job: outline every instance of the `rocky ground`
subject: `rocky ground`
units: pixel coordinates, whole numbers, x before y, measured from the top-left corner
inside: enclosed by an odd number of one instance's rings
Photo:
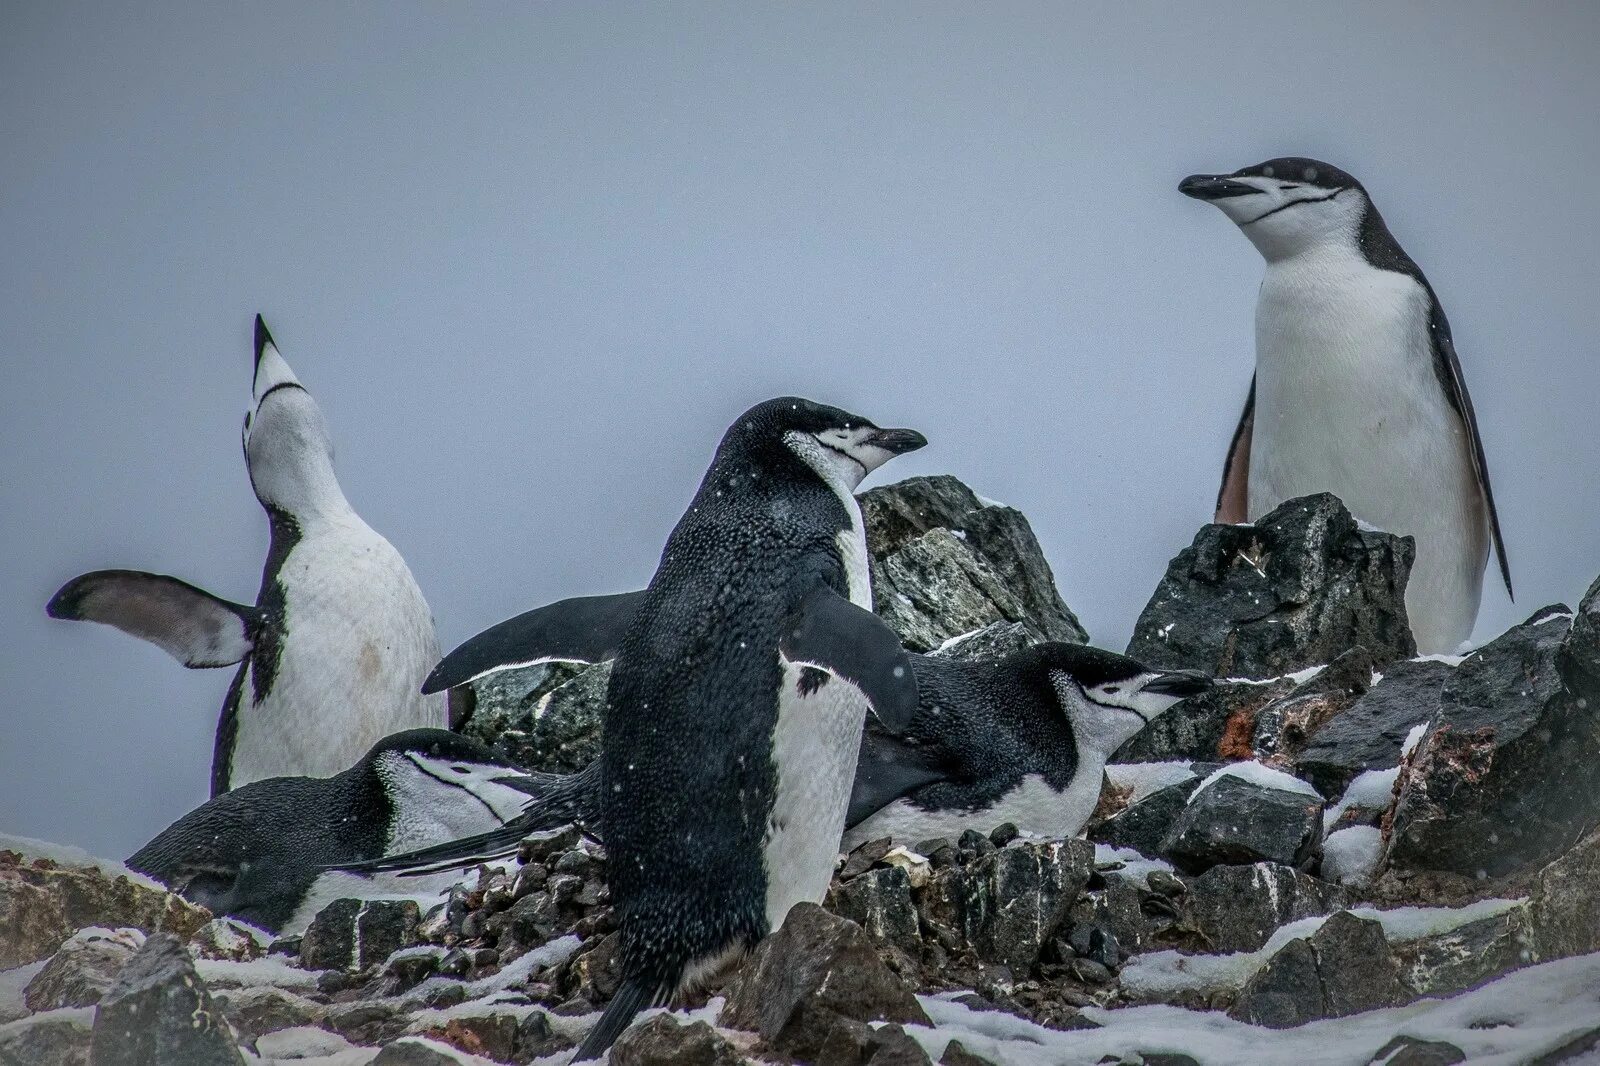
[[[844,858],[824,907],[803,907],[707,1000],[636,1024],[611,1054],[616,1064],[795,1062],[855,1064],[1096,1063],[1548,1063],[1600,1060],[1600,581],[1577,608],[1549,607],[1464,658],[1416,658],[1402,607],[1411,543],[1359,527],[1331,496],[1289,503],[1254,526],[1207,526],[1171,564],[1138,624],[1129,652],[1161,666],[1198,668],[1229,680],[1168,713],[1117,755],[1087,840],[1023,840],[1009,825],[951,840],[867,843]],[[119,867],[35,842],[0,843],[0,1065],[291,1062],[330,1066],[561,1062],[617,985],[615,946],[601,848],[571,830],[524,842],[518,865],[474,871],[443,900],[338,901],[300,937],[275,941],[198,909]],[[980,500],[951,478],[916,479],[865,495],[880,611],[914,648],[966,655],[995,653],[1039,639],[1083,639],[1021,514]],[[498,677],[461,708],[465,730],[542,769],[577,769],[593,755],[604,670],[537,669]]]

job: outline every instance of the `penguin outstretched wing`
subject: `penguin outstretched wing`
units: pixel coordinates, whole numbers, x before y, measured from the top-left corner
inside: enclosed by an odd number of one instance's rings
[[[53,618],[99,622],[159,646],[188,668],[222,667],[240,662],[252,650],[258,614],[257,608],[228,601],[171,576],[127,570],[102,570],[81,575],[68,582],[50,600],[45,610]]]
[[[1234,432],[1226,457],[1213,520],[1218,523],[1240,523],[1248,521],[1248,477],[1252,442],[1256,383],[1253,376],[1241,418]]]
[[[903,739],[888,735],[880,730],[869,728],[864,734],[846,817],[846,828],[850,829],[894,801],[925,785],[944,780],[947,776],[931,759],[928,753]]]
[[[597,759],[575,775],[532,774],[528,784],[519,786],[534,796],[519,814],[500,828],[417,850],[356,862],[328,866],[323,869],[359,873],[396,872],[403,876],[418,876],[446,870],[461,869],[513,855],[526,836],[576,823],[587,831],[598,825],[600,810],[600,765]]]
[[[912,662],[893,630],[871,612],[855,605],[828,585],[819,583],[805,594],[780,633],[779,650],[789,662],[809,665],[852,683],[865,694],[876,717],[891,731],[908,727],[918,707],[918,688]]]
[[[1431,288],[1427,285],[1431,301],[1429,326],[1434,352],[1434,370],[1450,404],[1461,419],[1467,434],[1473,467],[1485,506],[1498,564],[1508,596],[1514,598],[1507,555],[1500,527],[1485,456],[1471,400],[1466,388],[1462,370],[1454,346],[1449,324],[1442,307]]]
[[[500,671],[550,662],[599,662],[612,658],[644,594],[643,590],[619,594],[570,598],[536,608],[500,623],[470,639],[442,659],[425,681],[421,691],[432,693],[459,686]]]

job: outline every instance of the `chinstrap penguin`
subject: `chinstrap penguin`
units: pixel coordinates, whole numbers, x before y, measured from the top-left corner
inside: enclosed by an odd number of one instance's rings
[[[829,883],[846,812],[861,730],[868,708],[894,727],[909,721],[917,706],[913,669],[895,634],[872,614],[864,528],[853,491],[866,475],[893,457],[927,443],[916,431],[879,428],[860,416],[797,397],[762,402],[738,418],[724,436],[697,493],[670,536],[653,579],[643,592],[563,601],[520,616],[479,636],[442,663],[427,687],[447,688],[456,674],[481,675],[513,662],[613,659],[597,765],[589,771],[608,854],[608,878],[620,928],[623,979],[618,992],[575,1056],[580,1061],[603,1054],[638,1011],[692,987],[752,946],[802,900],[820,902]]]
[[[1252,521],[1290,498],[1326,491],[1337,494],[1356,517],[1387,531],[1416,538],[1416,557],[1405,599],[1420,652],[1452,653],[1471,633],[1479,607],[1484,569],[1491,539],[1508,594],[1512,585],[1480,437],[1445,313],[1423,272],[1398,244],[1360,182],[1335,166],[1308,158],[1279,158],[1226,175],[1193,175],[1178,186],[1185,195],[1211,202],[1238,225],[1267,261],[1256,310],[1256,373],[1226,459],[1215,519],[1225,522]]]
[[[1123,743],[1174,705],[1211,687],[1211,680],[1191,673],[1153,670],[1126,656],[1080,645],[1051,641],[994,660],[970,661],[911,654],[920,703],[908,727],[891,731],[868,717],[855,770],[842,849],[884,836],[913,842],[975,829],[985,833],[1008,821],[1029,835],[1062,839],[1080,833],[1098,801],[1105,762]],[[477,836],[362,865],[371,870],[433,872],[508,857],[526,835],[573,824],[602,839],[599,762],[574,775],[541,777],[519,817]]]
[[[270,545],[255,605],[227,601],[170,576],[123,570],[98,571],[76,577],[57,592],[46,608],[51,617],[102,622],[155,644],[192,669],[240,664],[226,696],[216,734],[211,783],[212,796],[259,779],[284,776],[330,777],[351,765],[378,739],[404,729],[445,726],[445,700],[419,693],[420,684],[440,656],[433,619],[420,590],[400,554],[355,513],[334,476],[331,438],[318,406],[280,354],[263,321],[256,316],[252,404],[245,417],[242,445],[253,489],[269,519]]]
[[[973,829],[986,833],[1005,821],[1030,835],[1062,839],[1080,834],[1099,800],[1105,763],[1122,744],[1175,704],[1210,687],[1211,681],[1196,674],[1154,670],[1127,656],[1071,643],[1051,642],[1030,647],[997,660],[971,662],[924,656],[915,657],[920,706],[909,727],[891,732],[869,718],[863,735],[842,848],[849,850],[867,840],[888,837],[910,843]]]
[[[522,810],[531,792],[547,782],[499,759],[478,743],[442,729],[415,729],[382,739],[355,765],[331,778],[279,777],[252,782],[214,798],[179,819],[134,854],[127,863],[216,914],[233,916],[269,931],[286,935],[300,932],[323,906],[337,898],[429,894],[455,882],[455,875],[417,879],[329,871],[326,867],[395,854],[501,826]]]

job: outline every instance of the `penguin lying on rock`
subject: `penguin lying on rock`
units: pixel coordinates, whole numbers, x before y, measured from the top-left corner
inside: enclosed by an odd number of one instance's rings
[[[345,498],[333,471],[331,438],[318,406],[281,356],[261,317],[256,318],[252,404],[243,427],[244,452],[253,490],[269,518],[271,541],[256,604],[235,604],[173,577],[129,570],[96,571],[72,579],[51,598],[46,610],[54,618],[100,622],[155,644],[192,669],[240,664],[224,702],[215,738],[211,795],[257,780],[283,776],[329,777],[345,769],[378,739],[405,729],[446,725],[444,700],[419,693],[419,684],[440,655],[432,615],[405,561],[390,543],[364,523]]]
[[[1184,699],[1209,689],[1211,680],[1191,673],[1157,671],[1123,655],[1068,642],[1038,644],[997,660],[969,661],[910,654],[920,696],[917,712],[905,729],[892,730],[869,717],[859,747],[842,847],[847,851],[867,840],[888,836],[908,843],[975,830],[985,833],[1008,821],[1030,836],[1064,839],[1082,832],[1099,798],[1103,771],[1110,756],[1148,723]],[[430,872],[463,867],[512,855],[525,835],[576,823],[596,837],[603,837],[599,761],[576,774],[545,777],[522,813],[504,826],[476,836],[361,865],[368,870]],[[442,672],[460,656],[482,656],[475,638],[441,663]],[[527,658],[532,648],[523,644],[513,654]]]
[[[531,776],[498,758],[476,742],[444,730],[416,728],[382,739],[355,765],[331,778],[279,777],[253,782],[214,798],[175,822],[134,854],[127,863],[216,914],[232,916],[274,933],[300,933],[323,906],[337,898],[440,892],[458,879],[452,875],[403,881],[389,876],[328,871],[325,867],[395,854],[508,825],[535,793],[550,786],[549,776]]]

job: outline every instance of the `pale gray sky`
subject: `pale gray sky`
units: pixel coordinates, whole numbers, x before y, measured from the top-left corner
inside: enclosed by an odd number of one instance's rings
[[[1030,515],[1068,600],[1099,643],[1120,648],[1166,564],[1209,514],[1222,454],[1250,374],[1258,254],[1216,210],[1175,193],[1179,178],[1295,153],[1324,157],[1361,177],[1446,304],[1489,449],[1519,600],[1487,584],[1480,638],[1552,600],[1574,600],[1600,569],[1600,440],[1593,431],[1600,384],[1600,123],[1600,8],[1593,4],[738,4],[29,5],[0,1],[0,343],[0,680],[7,686],[0,763],[0,828],[124,855],[206,796],[212,732],[230,672],[183,670],[158,650],[105,628],[49,621],[42,604],[64,579],[113,565],[174,573],[232,599],[253,600],[267,541],[237,440],[250,380],[250,317],[259,309],[331,421],[346,495],[405,554],[432,604],[446,648],[509,614],[555,597],[640,586],[728,420],[751,402],[791,390],[926,432],[932,445],[884,473],[951,472]]]

